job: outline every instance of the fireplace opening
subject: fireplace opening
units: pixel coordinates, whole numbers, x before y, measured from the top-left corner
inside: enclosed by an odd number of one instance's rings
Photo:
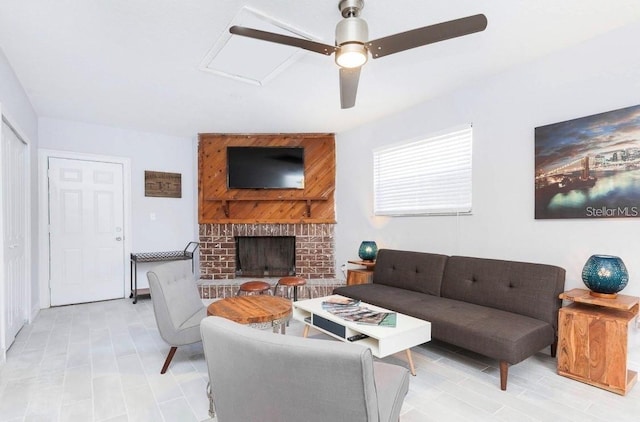
[[[236,255],[236,276],[243,277],[278,277],[295,275],[295,236],[239,236],[235,237]]]

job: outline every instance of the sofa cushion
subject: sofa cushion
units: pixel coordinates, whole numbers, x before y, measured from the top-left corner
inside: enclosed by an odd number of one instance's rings
[[[407,314],[406,309],[420,308],[424,302],[423,296],[428,296],[423,294],[418,294],[415,292],[400,288],[375,283],[373,284],[366,284],[338,287],[333,290],[333,293],[344,296],[360,300],[363,302],[375,305],[392,310]],[[398,309],[402,306],[402,310]]]
[[[554,342],[555,331],[550,324],[533,318],[469,303],[410,291],[389,286],[372,284],[348,286],[334,289],[334,293],[353,298],[431,322],[431,331],[432,337],[498,360],[503,360],[513,364],[519,362]]]
[[[559,267],[550,265],[469,257],[453,256],[448,259],[444,272],[441,293],[442,297],[503,310],[548,322],[552,327],[557,328],[557,315],[561,302],[559,295],[564,290],[565,270]]]
[[[418,252],[403,251],[386,249],[383,249],[378,252],[373,278],[373,283],[380,284],[433,295],[439,296],[444,269],[448,258],[446,255]]]
[[[525,359],[553,343],[555,338],[555,331],[551,325],[543,321],[525,316],[487,307],[444,298],[440,298],[437,311],[426,310],[414,316],[431,321],[432,325],[432,336],[438,339],[495,359],[514,364]]]

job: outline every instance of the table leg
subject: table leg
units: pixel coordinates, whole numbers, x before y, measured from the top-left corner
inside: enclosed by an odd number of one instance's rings
[[[279,330],[280,332],[280,334],[286,334],[286,322],[284,321],[274,321],[272,325],[273,327],[273,333],[278,333]]]
[[[410,349],[406,349],[406,353],[410,368],[410,371],[413,376],[416,376],[416,374],[412,357],[411,351]]]
[[[303,332],[303,337],[305,338],[307,337],[309,332],[310,326],[305,324],[305,326]]]
[[[133,298],[133,266],[134,264],[133,260],[130,260],[130,294],[129,298]]]
[[[282,319],[273,320],[272,323],[273,333],[277,333],[279,327],[281,335],[282,334],[286,334],[286,327],[290,319],[290,314],[288,317],[280,318]]]
[[[137,290],[138,290],[137,285],[137,262],[138,261],[134,262],[134,286],[134,291],[133,293],[134,297],[133,304],[136,304],[138,299]]]

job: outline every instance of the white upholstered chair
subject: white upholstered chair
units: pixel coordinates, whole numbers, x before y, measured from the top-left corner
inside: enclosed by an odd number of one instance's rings
[[[409,386],[409,372],[405,367],[373,361],[371,350],[361,345],[330,340],[313,339],[277,334],[252,328],[218,317],[211,316],[202,320],[201,327],[203,346],[209,374],[213,409],[218,422],[320,422],[335,421],[364,422],[396,422]]]
[[[201,342],[200,327],[201,320],[206,317],[206,309],[199,295],[189,261],[175,261],[158,265],[147,272],[152,302],[158,329],[162,338],[171,346],[161,371],[161,375],[166,372],[176,351],[178,346]]]

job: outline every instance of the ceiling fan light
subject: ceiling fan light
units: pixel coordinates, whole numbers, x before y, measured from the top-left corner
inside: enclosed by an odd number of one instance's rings
[[[359,43],[348,43],[340,46],[336,54],[335,59],[336,63],[341,67],[346,68],[354,68],[362,66],[366,63],[368,58],[367,51],[364,45]]]

